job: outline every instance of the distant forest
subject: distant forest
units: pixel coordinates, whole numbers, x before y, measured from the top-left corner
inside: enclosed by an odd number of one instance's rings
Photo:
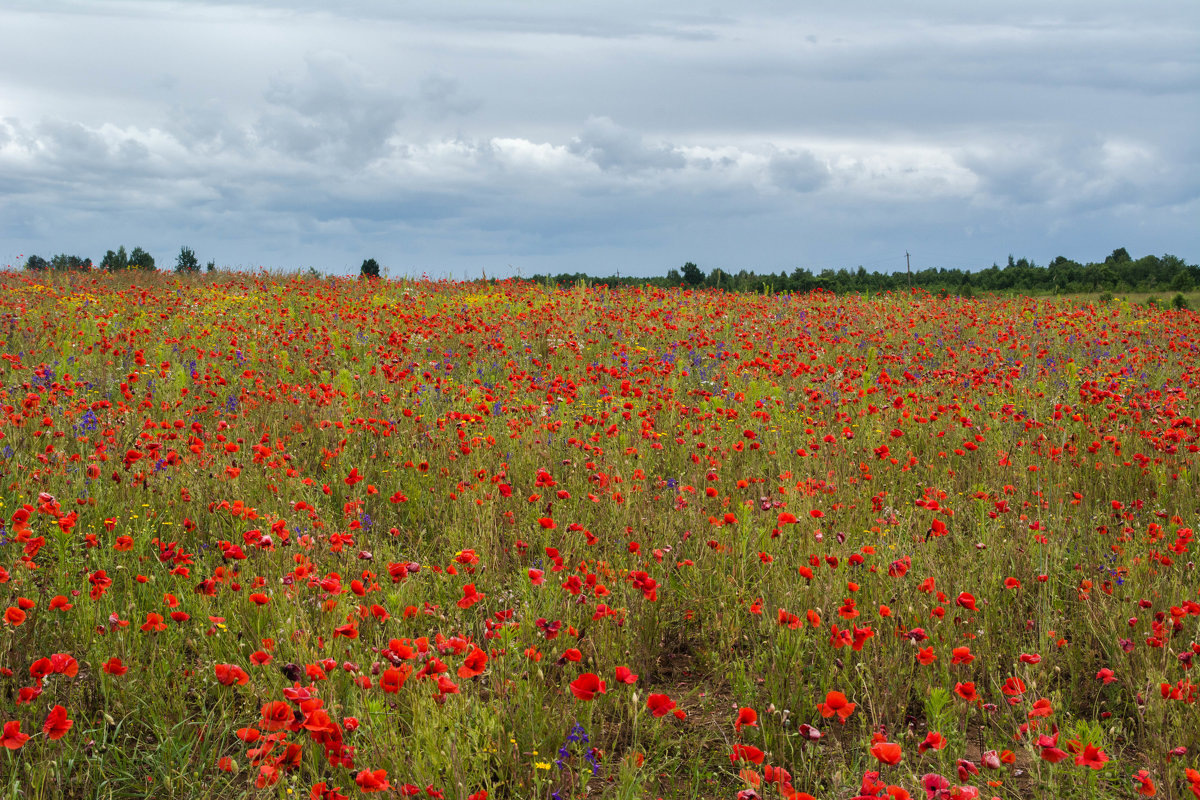
[[[1134,260],[1124,248],[1116,249],[1101,262],[1082,264],[1060,255],[1043,267],[1027,259],[1009,256],[1007,264],[976,271],[953,268],[932,268],[893,273],[869,272],[861,265],[855,269],[825,269],[817,273],[798,267],[791,272],[759,273],[743,269],[733,273],[717,267],[706,272],[692,261],[668,271],[665,277],[620,276],[598,277],[582,273],[531,276],[530,280],[550,285],[571,286],[583,282],[600,285],[717,288],[729,291],[766,293],[824,291],[836,293],[875,293],[918,288],[933,292],[970,296],[977,292],[1009,292],[1033,294],[1073,294],[1095,292],[1191,292],[1200,287],[1200,268],[1172,255],[1147,255]],[[131,269],[156,271],[154,258],[139,247],[127,255],[123,246],[116,252],[110,250],[98,266],[89,259],[61,253],[48,260],[31,254],[24,267],[32,271],[85,271],[96,269],[113,272]],[[178,272],[200,272],[200,263],[191,249],[183,246],[173,268]],[[365,260],[360,274],[364,277],[378,277],[381,268],[374,258]],[[210,260],[206,271],[213,272],[217,265]],[[321,274],[309,268],[308,274]]]
[[[1014,259],[1011,255],[1005,267],[997,265],[978,271],[958,269],[933,268],[893,273],[869,272],[861,266],[856,269],[823,270],[817,274],[802,268],[776,274],[741,270],[735,273],[716,268],[706,272],[690,261],[662,278],[616,276],[597,278],[580,273],[565,273],[552,276],[534,275],[532,280],[555,285],[573,285],[583,281],[594,284],[621,285],[691,286],[697,288],[717,288],[740,292],[807,292],[819,289],[837,293],[885,292],[915,288],[968,296],[978,292],[1003,292],[1068,294],[1094,292],[1190,292],[1200,285],[1200,268],[1172,255],[1132,258],[1125,248],[1119,248],[1101,262],[1084,264],[1059,256],[1046,266],[1040,266],[1024,258]]]

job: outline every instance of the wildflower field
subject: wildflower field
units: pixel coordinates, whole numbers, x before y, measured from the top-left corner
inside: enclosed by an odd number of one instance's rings
[[[0,274],[0,614],[0,789],[4,797],[521,798],[852,798],[1200,797],[1200,717],[1195,700],[1200,586],[1194,561],[1200,434],[1200,318],[1194,312],[1064,298],[784,295],[503,283],[324,280],[270,275],[29,275]]]

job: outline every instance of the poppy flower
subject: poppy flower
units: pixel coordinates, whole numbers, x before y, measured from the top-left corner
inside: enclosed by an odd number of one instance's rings
[[[746,745],[738,743],[733,745],[733,751],[730,756],[731,763],[736,763],[740,758],[755,764],[761,764],[765,758],[765,753],[760,749],[751,745]]]
[[[341,793],[339,787],[329,788],[326,782],[322,781],[312,786],[309,800],[350,800],[348,796]]]
[[[457,672],[458,677],[465,679],[477,676],[483,673],[486,668],[488,657],[486,653],[478,647],[474,647],[472,651],[467,657],[464,662],[459,668]]]
[[[960,696],[964,700],[968,702],[973,702],[979,699],[976,693],[976,687],[974,682],[958,682],[954,688],[954,692]]]
[[[584,673],[569,684],[570,690],[574,696],[580,700],[587,701],[593,700],[596,695],[606,693],[606,683],[593,673]]]
[[[871,754],[882,763],[891,766],[898,764],[902,759],[902,749],[899,744],[887,742],[878,742],[870,748]]]
[[[103,671],[108,674],[119,677],[127,673],[129,669],[122,663],[121,659],[114,656],[109,659],[102,667]]]
[[[936,750],[940,750],[944,748],[948,745],[948,741],[940,732],[934,731],[928,731],[925,738],[918,746],[918,752],[923,753],[931,749]]]
[[[245,685],[249,680],[249,676],[240,666],[219,663],[214,665],[214,673],[219,683],[225,686],[240,685]]]
[[[825,701],[818,705],[818,710],[824,718],[831,718],[836,714],[842,723],[852,715],[857,705],[849,702],[844,694],[838,691],[829,691],[827,695]]]
[[[619,682],[631,685],[637,682],[638,675],[631,672],[630,668],[623,666],[618,666],[615,671],[616,679]]]
[[[1099,748],[1090,742],[1085,744],[1081,751],[1077,756],[1075,762],[1077,766],[1085,766],[1097,770],[1102,768],[1109,760],[1108,756]]]
[[[951,663],[954,665],[965,664],[969,664],[975,660],[975,656],[970,652],[970,648],[966,646],[952,648],[952,659]]]
[[[1069,757],[1069,754],[1057,747],[1059,737],[1059,733],[1056,729],[1053,735],[1040,735],[1035,742],[1035,746],[1039,748],[1041,758],[1051,763],[1057,763]]]
[[[4,613],[4,619],[6,623],[15,626],[19,626],[26,621],[27,616],[25,611],[17,607],[9,606]]]
[[[47,716],[43,726],[43,730],[50,739],[54,740],[61,739],[71,728],[74,724],[72,720],[68,719],[66,710],[63,706],[55,704],[50,711]]]
[[[140,626],[140,630],[144,632],[149,632],[153,631],[158,632],[166,630],[166,626],[162,615],[155,612],[149,612],[145,622]]]
[[[11,750],[16,750],[23,746],[30,737],[30,735],[20,732],[21,722],[15,720],[6,722],[0,735],[0,744]]]
[[[743,707],[739,709],[737,718],[734,724],[735,731],[740,732],[744,726],[750,726],[757,727],[757,722],[758,718],[756,712],[753,708]]]
[[[1134,781],[1138,784],[1137,793],[1142,796],[1147,797],[1152,797],[1156,795],[1156,787],[1147,770],[1141,769],[1132,776]]]
[[[278,731],[288,726],[294,721],[295,715],[290,705],[286,701],[269,701],[261,707],[261,723],[265,731]]]
[[[676,703],[667,694],[650,694],[647,700],[647,707],[652,713],[654,717],[659,718],[665,715],[675,708]]]
[[[391,786],[387,778],[387,772],[383,769],[373,770],[364,769],[355,776],[355,782],[364,793],[372,793],[390,790]]]
[[[1040,698],[1034,702],[1033,706],[1027,715],[1031,719],[1038,717],[1049,717],[1053,712],[1052,704],[1047,698]]]
[[[463,597],[457,601],[458,608],[467,609],[484,599],[485,595],[477,591],[474,583],[463,586]]]

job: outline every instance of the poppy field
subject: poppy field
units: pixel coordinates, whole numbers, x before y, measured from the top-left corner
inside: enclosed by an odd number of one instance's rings
[[[1194,560],[1200,433],[1200,319],[1195,312],[1061,298],[735,293],[500,282],[373,281],[223,273],[208,276],[0,274],[0,614],[0,791],[3,797],[520,798],[1015,798],[1200,797],[1199,582]]]

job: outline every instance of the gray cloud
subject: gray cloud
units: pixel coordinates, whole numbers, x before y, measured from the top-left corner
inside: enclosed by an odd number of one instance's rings
[[[331,51],[322,51],[305,57],[305,69],[302,75],[273,78],[264,94],[267,109],[255,125],[255,132],[263,142],[291,156],[327,158],[339,163],[363,164],[381,155],[404,113],[405,99],[382,80],[344,54]]]
[[[484,262],[611,272],[614,262],[659,271],[688,259],[733,268],[854,265],[882,252],[912,250],[945,266],[985,265],[1014,251],[1038,258],[1102,256],[1117,246],[1200,257],[1200,151],[1192,134],[1200,122],[1200,8],[1159,0],[1133,7],[1116,0],[1066,0],[1051,7],[1025,0],[999,7],[929,0],[900,5],[873,1],[857,13],[778,0],[748,0],[722,15],[673,0],[652,4],[582,0],[547,13],[545,3],[461,0],[415,9],[380,0],[348,0],[333,11],[315,0],[231,4],[193,0],[15,0],[0,11],[10,53],[0,67],[0,264],[12,253],[69,250],[95,255],[123,240],[173,253],[183,239],[220,263],[357,265],[365,246],[436,273]],[[138,59],[95,59],[96,40]]]
[[[630,171],[653,169],[679,169],[685,166],[687,159],[671,145],[651,143],[634,131],[621,127],[606,117],[593,117],[588,119],[579,135],[571,139],[568,149],[573,153],[593,162],[603,170]]]
[[[830,181],[830,171],[827,165],[817,159],[811,152],[802,151],[796,152],[790,151],[773,155],[768,164],[768,171],[772,182],[781,188],[798,192],[812,192],[824,186]]]

